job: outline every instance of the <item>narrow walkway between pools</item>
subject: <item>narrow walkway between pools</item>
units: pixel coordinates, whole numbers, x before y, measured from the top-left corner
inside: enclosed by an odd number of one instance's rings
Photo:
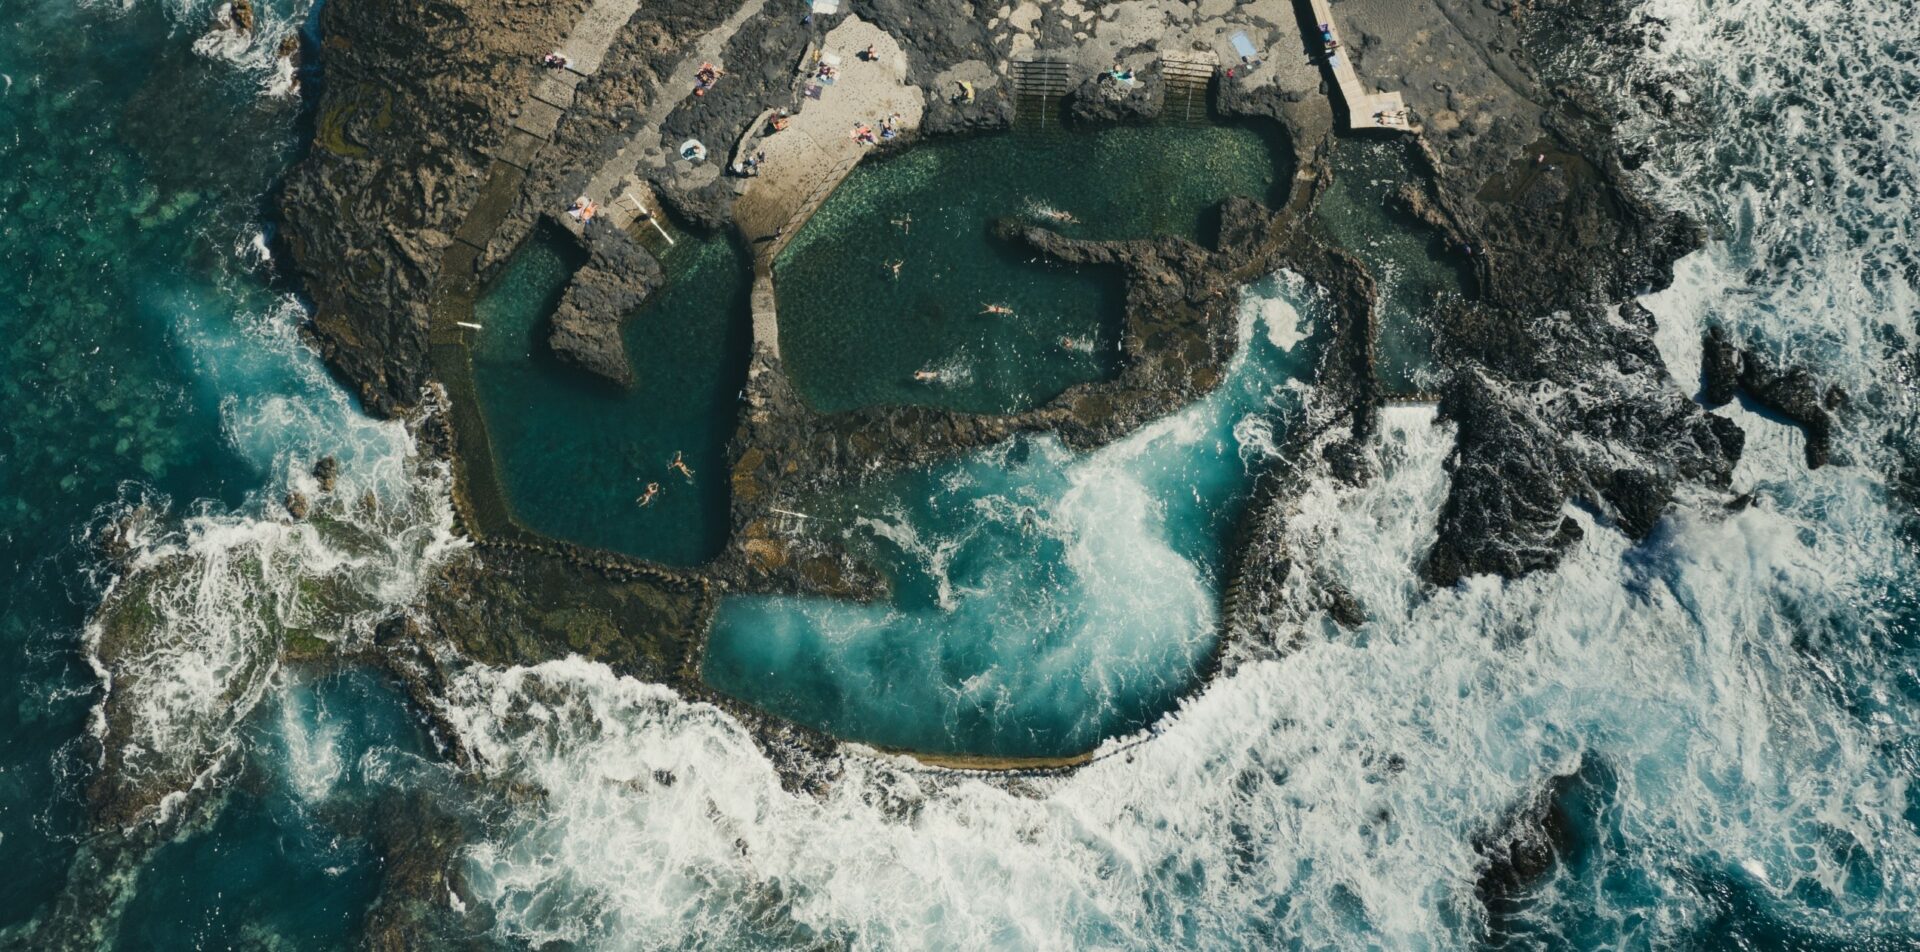
[[[1307,37],[1309,47],[1324,52],[1348,111],[1349,129],[1387,129],[1408,132],[1411,128],[1403,98],[1399,92],[1370,93],[1353,66],[1351,47],[1335,27],[1329,0],[1310,0],[1316,33]]]

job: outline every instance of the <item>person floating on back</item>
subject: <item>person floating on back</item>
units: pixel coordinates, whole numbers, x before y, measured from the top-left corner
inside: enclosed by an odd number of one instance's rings
[[[649,507],[654,503],[662,488],[658,482],[649,482],[642,495],[636,499],[637,505],[642,508]]]
[[[690,483],[694,480],[694,472],[684,460],[683,455],[680,451],[676,451],[674,458],[669,465],[669,469],[681,474]]]

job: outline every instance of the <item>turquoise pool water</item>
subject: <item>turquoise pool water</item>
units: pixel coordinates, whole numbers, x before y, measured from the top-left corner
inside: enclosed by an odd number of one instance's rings
[[[749,288],[744,256],[730,240],[683,238],[661,257],[670,280],[629,319],[623,332],[637,383],[624,391],[558,363],[546,346],[547,322],[577,262],[576,250],[561,235],[540,231],[519,250],[476,305],[476,321],[485,327],[473,344],[473,368],[497,468],[518,520],[540,533],[668,564],[693,565],[713,557],[724,545],[728,526],[725,444],[732,434],[750,344]],[[651,507],[635,503],[648,482],[658,482],[663,489]],[[692,481],[667,469],[678,452],[695,472]]]
[[[1333,152],[1334,182],[1316,208],[1316,215],[1334,241],[1364,261],[1378,283],[1380,331],[1378,350],[1380,376],[1390,395],[1429,391],[1437,384],[1432,367],[1432,312],[1439,301],[1468,293],[1472,283],[1459,256],[1447,249],[1441,235],[1390,204],[1392,194],[1415,176],[1405,146],[1398,141],[1342,140]]]
[[[821,499],[811,509],[819,531],[838,534],[888,573],[896,589],[890,604],[863,605],[819,598],[733,597],[720,606],[708,646],[703,675],[713,687],[841,737],[929,752],[1008,756],[1066,756],[1150,723],[1179,698],[1214,645],[1221,553],[1254,472],[1280,439],[1296,393],[1287,384],[1309,370],[1303,336],[1312,309],[1300,286],[1276,277],[1247,291],[1243,305],[1243,345],[1224,384],[1207,398],[1111,447],[1076,455],[1050,437],[1022,437],[952,463]]]
[[[1108,377],[1118,368],[1117,333],[1123,300],[1117,272],[1054,265],[991,235],[992,223],[1005,216],[1051,225],[1050,210],[1070,213],[1078,223],[1057,225],[1065,235],[1093,238],[1132,238],[1174,235],[1211,242],[1218,202],[1236,193],[1274,202],[1292,178],[1276,133],[1259,126],[1153,127],[1113,128],[1096,133],[1008,134],[934,143],[856,169],[786,248],[776,263],[782,356],[800,394],[821,411],[836,412],[871,405],[913,403],[981,413],[1009,412],[1042,404],[1073,384]],[[916,383],[914,374],[925,369],[940,373],[938,383]],[[982,315],[987,304],[1011,307],[1013,315]]]

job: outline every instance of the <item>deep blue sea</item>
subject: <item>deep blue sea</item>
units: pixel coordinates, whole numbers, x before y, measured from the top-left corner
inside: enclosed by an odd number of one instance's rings
[[[1293,655],[1245,667],[1180,705],[1151,740],[1071,775],[1004,788],[857,754],[821,794],[789,792],[744,729],[724,713],[579,659],[463,675],[443,711],[477,755],[475,774],[541,795],[469,802],[402,697],[376,674],[279,667],[236,696],[236,673],[273,648],[260,617],[315,580],[356,590],[366,610],[337,621],[339,637],[411,599],[432,563],[453,556],[442,475],[413,468],[403,427],[366,418],[297,339],[302,305],[270,259],[272,187],[302,149],[302,102],[272,50],[312,14],[304,0],[265,1],[251,42],[211,36],[208,0],[0,0],[0,671],[0,946],[36,949],[61,894],[91,896],[81,947],[327,949],[355,946],[386,869],[374,818],[410,790],[485,822],[453,862],[492,923],[477,940],[505,948],[1338,948],[1907,949],[1920,947],[1920,560],[1915,547],[1915,348],[1920,301],[1914,209],[1920,166],[1920,25],[1903,0],[1644,0],[1650,43],[1574,51],[1562,67],[1615,84],[1649,194],[1706,222],[1714,237],[1648,305],[1675,378],[1697,382],[1701,328],[1716,321],[1847,388],[1835,466],[1807,472],[1797,430],[1738,404],[1725,409],[1749,434],[1735,486],[1756,500],[1739,512],[1690,496],[1638,546],[1576,509],[1586,539],[1553,574],[1429,591],[1414,576],[1434,528],[1454,435],[1423,406],[1389,409],[1370,486],[1309,486],[1289,523],[1290,543],[1365,605],[1370,621],[1350,632],[1311,618]],[[880,489],[860,533],[912,570],[925,603],[906,619],[834,610],[801,625],[777,602],[738,604],[730,625],[775,624],[839,686],[886,671],[859,653],[894,636],[989,644],[996,604],[1084,621],[1066,664],[1138,660],[1154,626],[1098,613],[1147,558],[1179,665],[1212,620],[1217,551],[1193,531],[1209,498],[1172,499],[1163,480],[1233,481],[1274,445],[1269,410],[1291,393],[1285,356],[1311,331],[1311,296],[1283,274],[1243,292],[1242,327],[1272,363],[1258,393],[1188,409],[1153,433],[1081,459],[1051,444],[993,451]],[[154,755],[211,738],[232,752],[213,811],[120,879],[83,883],[90,716],[106,689],[90,663],[89,612],[116,581],[92,543],[103,523],[143,505],[158,514],[137,559],[190,565],[152,596],[164,636],[147,658],[142,741]],[[1556,774],[1563,840],[1546,875],[1490,912],[1475,893],[1482,839]],[[280,520],[278,502],[323,454],[337,457],[371,543],[349,548]],[[1057,701],[1047,679],[956,664],[968,682],[1015,714]],[[1094,703],[1127,694],[1128,667],[1073,688]],[[797,717],[875,716],[875,712],[796,703]],[[1022,542],[1020,505],[1038,509],[1045,538]],[[939,691],[915,662],[903,693]],[[1053,585],[1054,600],[1020,601],[1021,585]],[[975,546],[973,568],[934,556]]]

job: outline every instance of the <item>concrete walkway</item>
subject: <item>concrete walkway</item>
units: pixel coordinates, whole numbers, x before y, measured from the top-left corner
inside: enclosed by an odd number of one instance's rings
[[[749,151],[766,153],[759,175],[751,179],[734,206],[734,219],[754,255],[755,292],[752,298],[755,352],[778,357],[778,333],[772,277],[772,260],[873,147],[856,142],[851,135],[857,125],[869,125],[877,136],[883,120],[898,115],[896,126],[903,133],[918,127],[924,107],[923,91],[906,82],[907,63],[895,37],[856,16],[849,16],[822,39],[821,58],[838,57],[836,82],[823,86],[819,99],[805,99],[784,130],[760,136]],[[871,46],[877,51],[875,62],[862,61],[857,54]]]
[[[1389,129],[1399,131],[1411,131],[1405,105],[1400,92],[1373,93],[1362,83],[1352,63],[1349,44],[1345,41],[1334,22],[1328,0],[1309,0],[1316,24],[1325,27],[1340,44],[1340,49],[1328,59],[1349,112],[1349,129]],[[1322,42],[1318,34],[1307,37],[1310,47],[1318,49]]]
[[[639,8],[639,0],[599,0],[581,18],[559,50],[569,61],[569,69],[584,76],[593,74],[599,67],[614,38]]]

